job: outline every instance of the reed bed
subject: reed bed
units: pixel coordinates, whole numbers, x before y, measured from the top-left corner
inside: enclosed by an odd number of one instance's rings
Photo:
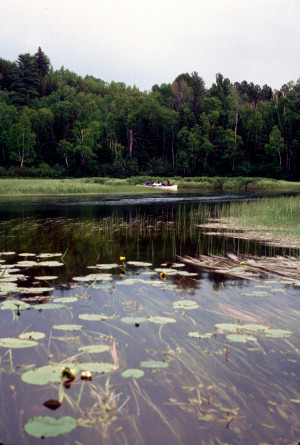
[[[205,224],[198,225],[199,227],[216,230],[212,232],[206,232],[207,235],[218,236],[225,236],[238,239],[251,239],[260,241],[275,246],[282,246],[294,248],[300,248],[300,195],[295,196],[274,198],[256,201],[240,202],[233,202],[218,209],[214,218]]]

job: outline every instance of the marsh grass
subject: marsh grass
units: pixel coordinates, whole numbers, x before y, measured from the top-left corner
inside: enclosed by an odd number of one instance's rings
[[[26,194],[37,195],[43,194],[56,195],[81,194],[110,194],[115,195],[138,194],[152,194],[164,191],[164,188],[136,187],[137,184],[143,184],[145,181],[145,176],[138,176],[125,179],[111,178],[103,178],[99,177],[91,178],[45,179],[13,178],[9,179],[5,178],[0,178],[0,195],[22,195]],[[189,178],[175,177],[170,179],[172,184],[177,184],[180,188],[185,189],[201,188],[202,189],[261,189],[300,190],[300,182],[289,182],[281,180],[258,178],[237,177],[233,178],[219,177],[199,177]],[[165,184],[168,178],[162,177],[149,177],[148,179],[152,182],[159,180]]]
[[[221,232],[209,233],[212,235],[225,235],[242,239],[254,239],[271,243],[274,245],[300,248],[300,195],[295,196],[273,198],[255,201],[241,202],[234,202],[219,208],[216,214],[216,220],[212,219],[208,224],[201,226],[204,227],[223,230]],[[228,233],[229,229],[233,233]]]

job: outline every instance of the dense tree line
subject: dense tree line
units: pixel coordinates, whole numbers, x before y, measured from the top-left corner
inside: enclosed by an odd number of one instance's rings
[[[180,74],[172,83],[153,86],[151,92],[141,92],[137,87],[129,87],[122,83],[107,83],[92,76],[82,77],[64,68],[54,71],[47,57],[39,47],[36,54],[20,54],[16,62],[0,59],[0,174],[34,174],[48,176],[109,176],[124,177],[141,174],[170,176],[177,175],[187,176],[216,175],[260,176],[300,180],[300,80],[283,85],[279,91],[273,91],[268,85],[260,86],[245,81],[232,84],[229,79],[217,73],[215,82],[208,90],[197,72]]]

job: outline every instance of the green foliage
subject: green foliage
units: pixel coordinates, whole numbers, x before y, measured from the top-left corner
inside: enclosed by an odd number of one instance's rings
[[[62,177],[67,174],[74,177],[93,176],[124,178],[140,174],[171,177],[177,174],[185,176],[268,176],[299,181],[300,161],[300,132],[299,81],[285,84],[280,91],[274,92],[267,84],[262,87],[246,81],[233,84],[221,74],[217,73],[215,83],[207,90],[198,72],[184,73],[177,76],[173,82],[154,86],[149,94],[116,82],[107,83],[92,76],[82,77],[64,67],[54,71],[48,57],[39,46],[35,54],[20,54],[15,63],[0,58],[0,162],[4,169],[15,175],[18,171],[14,168],[17,163],[21,169],[32,167],[32,176]],[[20,176],[28,176],[28,171]]]

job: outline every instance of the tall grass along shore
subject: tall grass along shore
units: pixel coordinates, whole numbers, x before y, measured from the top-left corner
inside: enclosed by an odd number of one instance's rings
[[[163,188],[139,188],[135,185],[144,183],[145,177],[140,176],[125,179],[107,178],[102,178],[98,177],[94,178],[42,179],[16,178],[0,178],[0,195],[48,194],[51,195],[74,194],[135,194],[156,193],[158,190],[163,192]],[[173,184],[177,184],[179,188],[186,189],[239,189],[244,190],[248,189],[267,190],[275,189],[280,190],[289,190],[300,191],[300,182],[289,182],[281,180],[258,178],[252,178],[238,177],[234,178],[218,177],[206,177],[184,178],[180,177],[168,178],[151,178],[147,178],[152,182],[159,180],[165,183],[169,178]]]

